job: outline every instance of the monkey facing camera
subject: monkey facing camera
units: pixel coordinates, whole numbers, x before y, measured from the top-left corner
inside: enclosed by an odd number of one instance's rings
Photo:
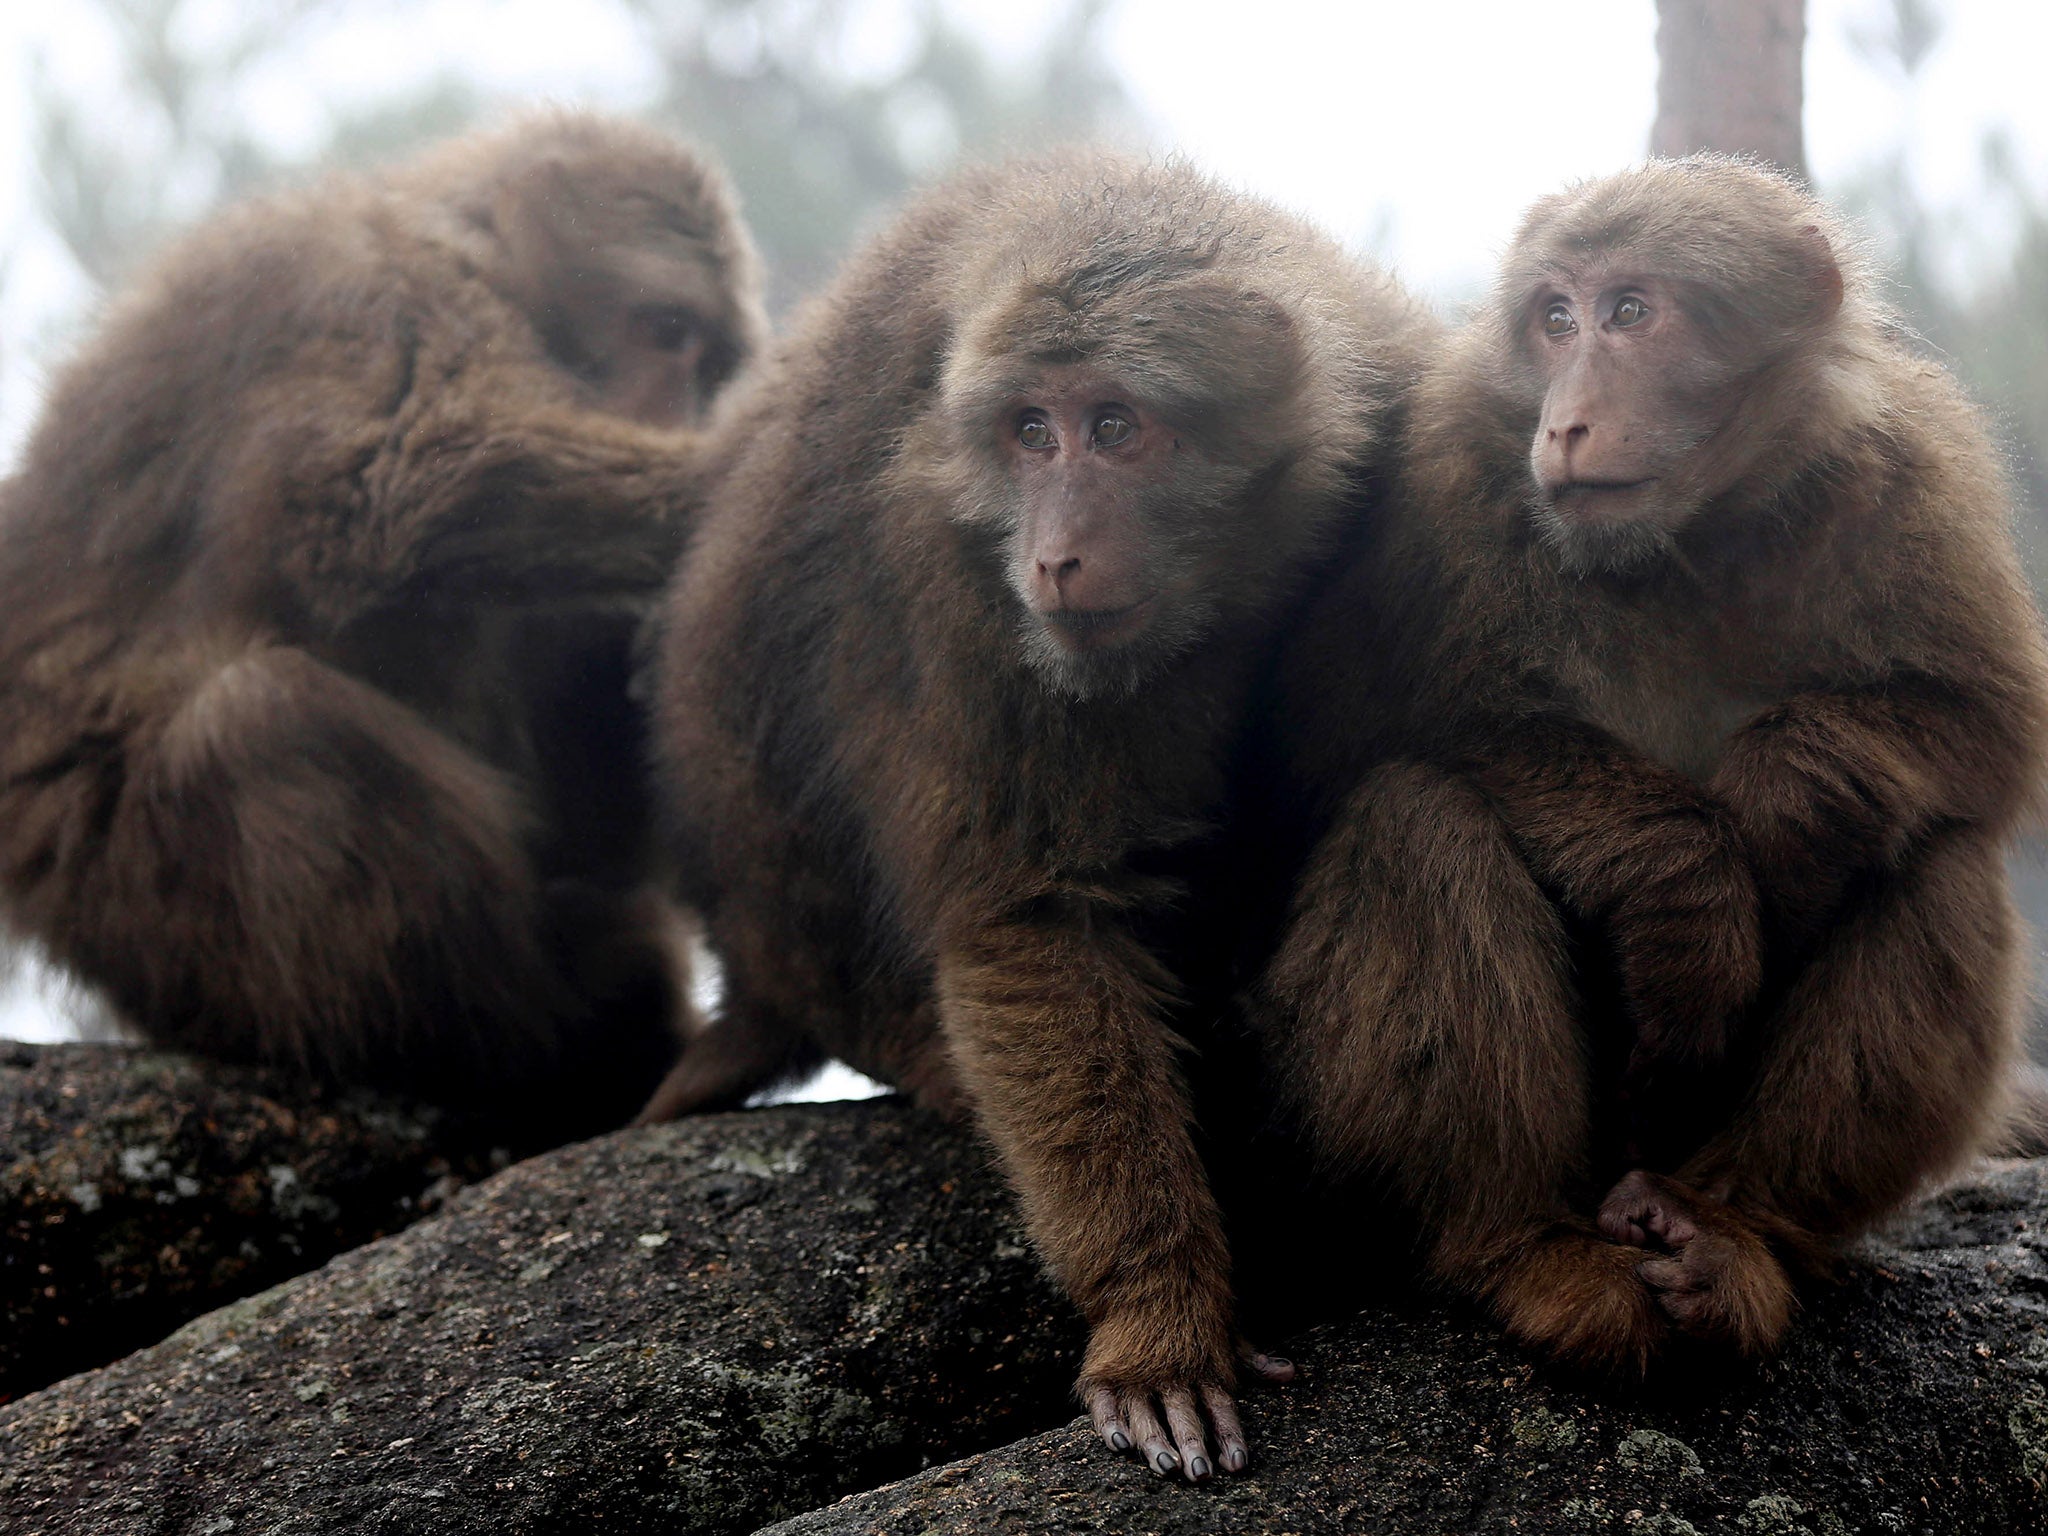
[[[1347,523],[1432,324],[1383,276],[1348,259],[1313,229],[1188,171],[1083,155],[970,173],[922,199],[850,266],[735,398],[729,457],[666,609],[658,670],[658,758],[679,869],[725,966],[725,1005],[647,1110],[652,1119],[725,1103],[830,1053],[945,1110],[970,1110],[996,1147],[1040,1252],[1092,1324],[1080,1390],[1105,1441],[1198,1480],[1249,1459],[1232,1396],[1240,1362],[1224,1228],[1196,1144],[1181,1062],[1188,999],[1166,954],[1188,877],[1179,862],[1216,822],[1251,684],[1303,582]]]

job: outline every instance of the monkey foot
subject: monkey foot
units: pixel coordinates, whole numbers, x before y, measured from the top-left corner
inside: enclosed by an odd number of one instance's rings
[[[1494,1310],[1511,1336],[1570,1365],[1611,1377],[1640,1378],[1666,1334],[1668,1325],[1635,1271],[1641,1254],[1605,1240],[1579,1225],[1558,1225],[1538,1234],[1497,1274],[1487,1288]]]
[[[1746,1356],[1762,1356],[1774,1349],[1789,1323],[1795,1300],[1792,1284],[1783,1267],[1758,1232],[1733,1209],[1670,1178],[1638,1170],[1626,1175],[1604,1199],[1599,1215],[1600,1228],[1612,1241],[1654,1254],[1637,1260],[1636,1271],[1666,1317],[1685,1334],[1730,1346]]]

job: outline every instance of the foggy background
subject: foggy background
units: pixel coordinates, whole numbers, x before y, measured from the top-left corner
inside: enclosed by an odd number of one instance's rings
[[[778,311],[821,282],[847,247],[910,187],[966,157],[1084,138],[1186,153],[1210,171],[1307,213],[1453,312],[1481,286],[1526,202],[1572,178],[1609,173],[1644,154],[1657,95],[1654,0],[1588,0],[1558,8],[1474,0],[1216,3],[1156,0],[580,0],[73,0],[62,6],[0,0],[0,472],[10,466],[36,413],[46,373],[88,325],[101,295],[163,238],[225,200],[336,164],[369,165],[536,101],[637,112],[710,146],[732,173],[767,261]],[[1860,216],[1897,279],[1893,299],[1999,420],[2023,488],[2023,547],[2038,590],[2048,579],[2048,157],[2048,8],[2034,0],[1808,0],[1804,106],[1807,160],[1821,194]],[[33,962],[1,950],[0,1037],[60,1039],[91,1025],[91,1008]],[[2048,925],[2048,876],[2034,853],[2022,860],[2022,896],[2039,933]]]

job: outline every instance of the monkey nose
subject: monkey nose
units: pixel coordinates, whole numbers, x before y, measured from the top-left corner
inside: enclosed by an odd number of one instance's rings
[[[1078,578],[1082,563],[1078,556],[1040,556],[1036,562],[1037,583],[1045,597],[1056,604],[1063,603],[1069,586]]]

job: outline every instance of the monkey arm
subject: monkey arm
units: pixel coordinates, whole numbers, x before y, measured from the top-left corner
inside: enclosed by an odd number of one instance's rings
[[[1799,694],[1760,714],[1736,735],[1712,785],[1736,819],[1769,906],[1796,949],[1812,941],[1837,911],[1858,874],[1892,867],[1914,846],[1947,825],[1977,825],[2001,834],[2024,808],[2037,780],[2028,730],[2040,706],[2017,707],[1989,681],[1968,686],[1925,674],[1900,674],[1881,684]]]
[[[942,1024],[962,1080],[1018,1191],[1035,1244],[1088,1319],[1092,1331],[1080,1387],[1084,1401],[1106,1389],[1124,1398],[1157,1394],[1174,1418],[1174,1396],[1228,1394],[1233,1382],[1235,1341],[1228,1255],[1218,1209],[1192,1138],[1189,1106],[1159,1006],[1172,981],[1112,915],[1086,908],[1053,916],[1016,917],[980,924],[944,946],[937,966]],[[1219,1414],[1215,1414],[1224,1457],[1243,1448]],[[1193,1469],[1186,1434],[1175,1433],[1182,1461]],[[1138,1424],[1127,1419],[1140,1446],[1157,1462]]]
[[[1489,795],[1532,874],[1571,912],[1605,931],[1613,948],[1626,1006],[1637,1031],[1636,1058],[1712,1063],[1724,1055],[1732,1030],[1753,1001],[1761,976],[1758,896],[1734,825],[1724,809],[1695,783],[1644,756],[1596,726],[1563,714],[1547,713],[1496,721],[1467,738],[1477,745],[1456,765]]]
[[[391,501],[392,519],[417,570],[445,582],[473,582],[495,593],[604,596],[657,591],[672,570],[695,506],[703,440],[694,434],[642,427],[593,412],[561,408],[489,424],[473,437],[407,454],[419,477]]]
[[[672,570],[697,506],[703,439],[694,433],[649,428],[593,412],[564,407],[484,417],[428,417],[380,447],[356,473],[359,489],[326,531],[290,545],[279,565],[316,616],[337,628],[400,592],[425,588],[491,602],[535,605],[635,600],[652,602]]]

